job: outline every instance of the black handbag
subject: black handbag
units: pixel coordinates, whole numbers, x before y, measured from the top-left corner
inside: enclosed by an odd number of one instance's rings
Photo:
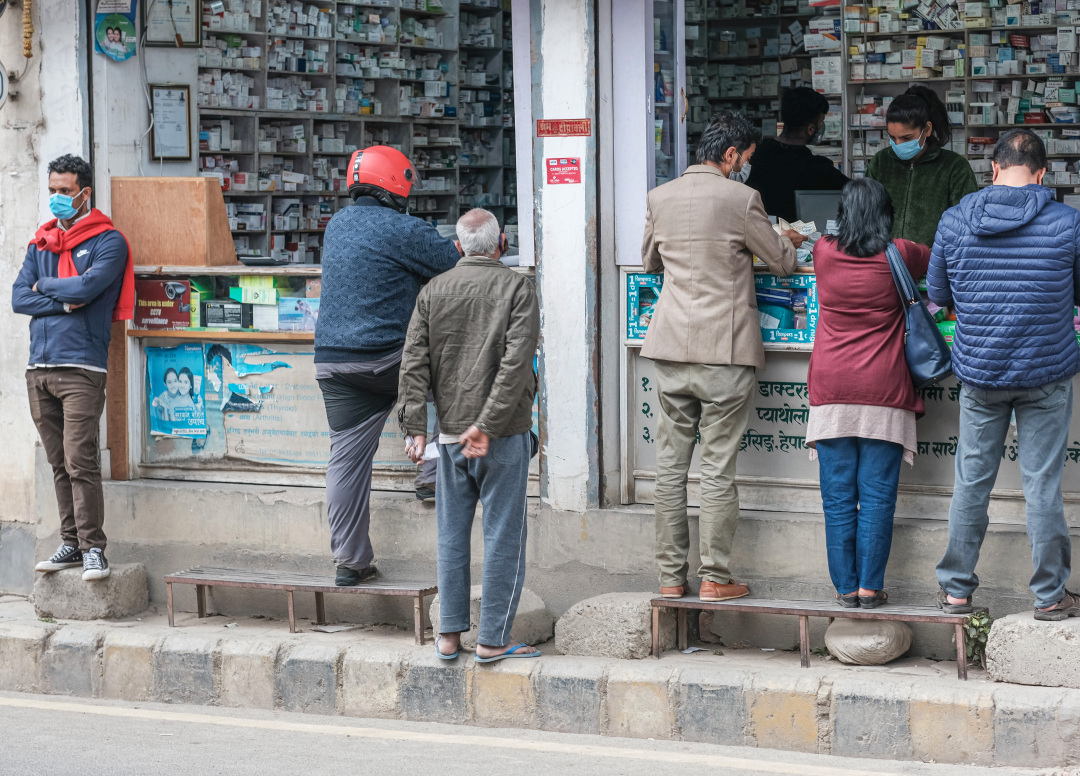
[[[915,390],[933,385],[952,375],[951,352],[929,311],[922,302],[921,295],[895,244],[890,242],[886,250],[886,257],[904,309],[905,322],[904,349],[908,367]]]

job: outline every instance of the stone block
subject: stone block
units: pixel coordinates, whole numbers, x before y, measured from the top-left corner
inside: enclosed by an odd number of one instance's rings
[[[1067,690],[1006,685],[993,689],[994,707],[994,766],[1061,767],[1071,760],[1074,764],[1080,756],[1080,740],[1076,736],[1076,716],[1070,712],[1063,721],[1071,724],[1059,725],[1059,708],[1076,709],[1070,698],[1072,692]]]
[[[29,595],[32,591],[36,575],[34,569],[35,547],[36,543],[33,528],[28,525],[0,520],[0,592]]]
[[[453,661],[444,661],[435,656],[432,649],[416,655],[410,660],[401,689],[401,710],[406,720],[454,723],[468,722],[469,718],[467,699],[467,667],[465,658],[460,657]]]
[[[223,706],[242,708],[273,709],[275,705],[275,671],[277,657],[281,646],[278,641],[262,640],[255,641],[243,640],[225,640],[222,645],[218,703]]]
[[[525,659],[510,659],[488,665],[479,665],[471,673],[470,693],[473,723],[490,727],[537,728],[537,700],[533,680],[534,671],[538,673],[538,658]]]
[[[989,765],[993,762],[994,736],[994,709],[992,692],[980,683],[951,682],[938,682],[931,684],[918,684],[913,687],[907,701],[912,752],[915,759],[944,763]]]
[[[584,600],[571,607],[557,622],[555,628],[555,647],[560,654],[625,659],[641,659],[652,655],[652,613],[651,600],[657,596],[652,593],[609,593]],[[663,610],[661,621],[661,648],[667,649],[675,646],[675,615],[672,609]]]
[[[363,645],[347,649],[342,662],[341,709],[343,714],[357,717],[398,719],[401,715],[401,686],[405,673],[407,661],[399,648]]]
[[[111,574],[107,579],[93,582],[83,582],[81,569],[70,569],[38,575],[31,598],[38,616],[74,620],[111,619],[129,617],[147,610],[149,602],[146,570],[142,564],[120,564],[111,566]]]
[[[155,654],[155,699],[167,703],[183,703],[201,705],[211,705],[217,700],[215,663],[220,657],[220,639],[208,636],[180,634],[168,635]]]
[[[833,683],[831,703],[832,734],[831,739],[831,755],[911,760],[913,751],[909,721],[908,698],[911,692],[911,682],[882,681],[866,677],[842,676]]]
[[[75,626],[59,628],[51,637],[44,655],[43,665],[46,691],[53,694],[90,698],[99,695],[101,689],[102,647],[104,632],[99,629]]]
[[[842,663],[856,665],[882,665],[900,657],[910,649],[912,642],[912,629],[903,622],[883,620],[874,621],[841,618],[833,621],[826,630],[824,638],[828,651]]]
[[[674,668],[655,661],[648,663],[616,664],[610,668],[607,678],[607,734],[624,737],[660,739],[673,739],[674,718],[673,701],[671,695],[671,683],[675,673]]]
[[[106,698],[134,701],[153,700],[154,680],[154,653],[160,639],[156,633],[132,629],[115,629],[106,634],[103,649],[103,665],[102,696]]]
[[[820,681],[817,677],[768,672],[757,676],[747,689],[747,702],[749,713],[749,738],[759,747],[806,752],[818,752],[820,748],[819,713],[818,693]]]
[[[1019,684],[1080,689],[1080,617],[1057,622],[1036,621],[1031,611],[1004,617],[995,621],[987,640],[987,672],[995,681]]]
[[[28,692],[42,692],[44,685],[42,666],[47,641],[52,633],[58,628],[54,625],[32,622],[9,622],[0,624],[0,690]]]
[[[551,640],[553,633],[554,619],[543,600],[528,588],[523,588],[509,638],[511,643],[523,642],[532,646]],[[480,617],[481,585],[471,586],[470,595],[470,630],[462,634],[461,642],[464,647],[474,649],[477,643],[477,634]],[[440,596],[436,594],[429,608],[429,617],[435,634],[440,633],[440,613],[441,605]]]
[[[750,684],[750,677],[742,673],[716,667],[695,667],[683,669],[680,673],[676,695],[676,722],[683,740],[733,746],[744,746],[748,744],[747,733],[749,718],[746,689]]]
[[[275,690],[284,710],[322,714],[335,714],[337,710],[337,673],[342,651],[340,647],[316,644],[301,644],[291,648],[280,662],[276,673]]]
[[[539,727],[544,730],[566,733],[599,735],[602,731],[602,700],[606,682],[605,677],[606,663],[597,659],[587,658],[566,658],[555,661],[543,661],[536,679],[538,706]]]

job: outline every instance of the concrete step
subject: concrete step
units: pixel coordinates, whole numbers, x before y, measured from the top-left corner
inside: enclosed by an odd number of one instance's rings
[[[1080,691],[991,683],[980,670],[967,683],[955,680],[955,664],[908,657],[884,667],[846,667],[816,655],[809,669],[799,669],[797,653],[710,649],[687,655],[668,651],[660,661],[558,656],[548,647],[541,658],[477,666],[467,652],[453,662],[436,659],[433,646],[415,647],[408,632],[386,628],[328,634],[283,632],[280,622],[215,617],[199,621],[185,614],[178,628],[167,628],[162,615],[145,615],[142,622],[117,624],[49,623],[15,618],[20,603],[0,605],[0,690],[292,711],[714,743],[859,757],[988,765],[1062,768],[1080,765]]]
[[[110,576],[104,580],[82,581],[82,568],[74,568],[38,574],[34,585],[32,598],[37,616],[76,620],[90,620],[127,617],[144,611],[149,605],[147,574],[143,564],[110,564]]]

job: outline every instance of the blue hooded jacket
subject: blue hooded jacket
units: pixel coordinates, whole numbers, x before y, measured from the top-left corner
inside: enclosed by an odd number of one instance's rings
[[[964,197],[958,205],[945,212],[938,226],[927,277],[929,297],[936,305],[955,307],[957,323],[952,352],[953,371],[962,383],[985,390],[1007,390],[1040,386],[1068,378],[1080,372],[1080,350],[1073,324],[1074,307],[1080,299],[1080,212],[1055,200],[1052,190],[1033,184],[1021,188],[995,185]]]

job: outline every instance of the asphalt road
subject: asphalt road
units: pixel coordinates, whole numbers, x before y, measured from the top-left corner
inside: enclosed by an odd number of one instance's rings
[[[4,776],[202,776],[208,774],[275,776],[279,774],[396,774],[469,773],[516,776],[569,774],[655,776],[660,773],[697,773],[715,776],[979,776],[1045,773],[1049,772],[933,765],[793,754],[766,750],[468,727],[155,704],[141,704],[0,693],[0,773]]]

